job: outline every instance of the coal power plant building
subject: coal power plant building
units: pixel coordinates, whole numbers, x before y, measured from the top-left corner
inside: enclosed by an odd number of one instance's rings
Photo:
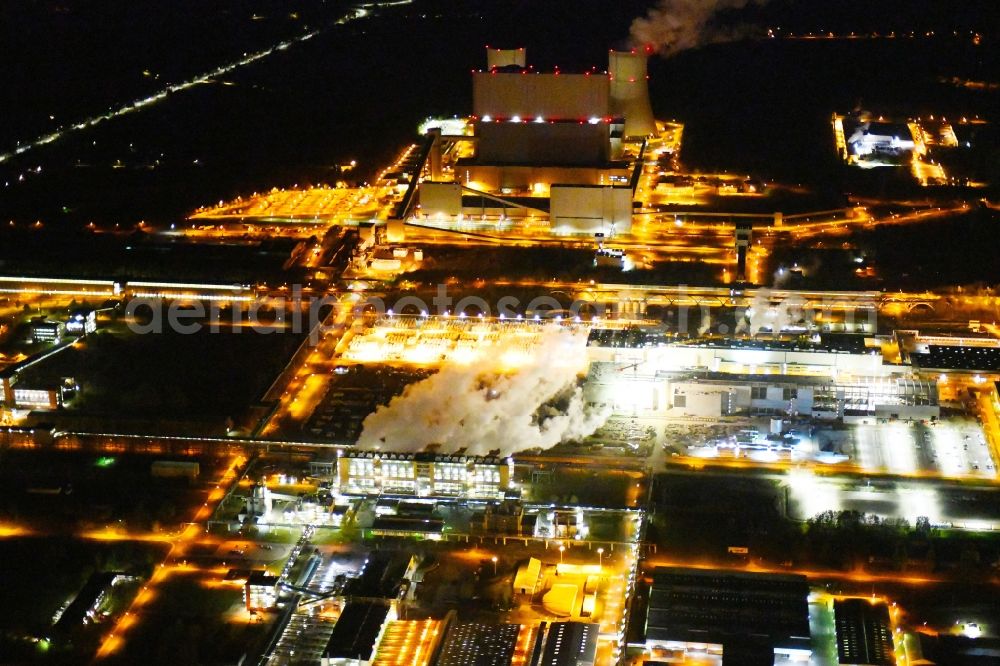
[[[487,69],[472,72],[473,108],[467,136],[442,136],[433,143],[430,165],[442,164],[440,153],[450,142],[459,141],[471,147],[455,158],[446,172],[434,167],[420,187],[420,216],[446,220],[460,217],[474,219],[547,218],[552,232],[569,235],[602,233],[608,236],[630,233],[633,199],[646,139],[658,133],[649,102],[645,53],[610,51],[607,71],[563,72],[538,72],[526,64],[525,49],[487,49]]]

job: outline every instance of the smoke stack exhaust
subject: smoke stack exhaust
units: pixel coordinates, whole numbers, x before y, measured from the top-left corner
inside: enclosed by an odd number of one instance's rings
[[[610,93],[611,110],[613,115],[625,117],[624,134],[626,138],[639,138],[652,136],[657,132],[649,98],[647,75],[647,59],[644,53],[611,51],[609,55]]]

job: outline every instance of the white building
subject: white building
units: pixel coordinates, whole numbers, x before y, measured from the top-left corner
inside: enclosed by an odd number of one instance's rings
[[[816,343],[771,341],[733,341],[708,344],[670,344],[647,346],[633,336],[628,344],[620,345],[625,336],[594,331],[588,349],[592,360],[588,382],[588,400],[611,405],[618,411],[688,417],[717,418],[734,415],[804,416],[862,422],[881,418],[928,419],[940,415],[936,382],[915,379],[909,367],[885,363],[879,350],[856,336],[832,337]]]
[[[864,157],[877,153],[897,154],[914,150],[915,144],[911,130],[907,125],[900,123],[871,122],[860,126],[852,135],[848,141],[854,154],[860,157]]]
[[[512,461],[508,458],[427,453],[393,453],[366,451],[349,451],[337,460],[337,482],[341,494],[393,494],[426,497],[432,496],[501,499],[509,488],[512,474]]]
[[[606,72],[539,72],[525,66],[525,51],[487,49],[489,68],[473,72],[473,114],[460,135],[447,135],[442,129],[429,151],[430,174],[419,186],[420,218],[430,224],[506,222],[513,218],[548,218],[551,231],[559,235],[626,234],[631,230],[634,191],[642,161],[640,155],[644,140],[658,132],[648,97],[646,53],[611,51]],[[471,147],[445,168],[442,144],[456,142]]]

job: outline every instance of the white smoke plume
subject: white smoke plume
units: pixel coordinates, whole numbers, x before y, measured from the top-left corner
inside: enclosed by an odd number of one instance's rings
[[[702,309],[702,319],[698,331],[698,336],[703,336],[711,330],[712,322],[711,311],[707,308]]]
[[[768,290],[762,289],[757,292],[752,303],[738,323],[736,329],[737,334],[744,333],[754,337],[765,330],[770,330],[776,339],[782,331],[792,326],[807,323],[807,313],[803,312],[804,301],[801,297],[794,295],[787,297],[775,305],[771,305]]]
[[[512,343],[482,348],[469,363],[446,362],[439,372],[410,386],[401,394],[366,418],[358,444],[361,448],[382,447],[395,451],[417,451],[430,444],[440,444],[444,453],[465,447],[470,454],[483,454],[498,448],[505,454],[524,448],[537,447],[547,448],[559,443],[586,437],[598,429],[610,415],[610,408],[587,406],[578,383],[580,375],[586,371],[586,332],[574,332],[553,325],[542,333],[539,343],[528,348]]]
[[[713,43],[735,40],[743,36],[739,28],[723,30],[713,24],[713,20],[720,11],[741,9],[750,4],[757,4],[758,0],[661,0],[656,6],[650,9],[645,17],[636,18],[631,25],[630,38],[633,48],[651,48],[667,58],[685,50]]]

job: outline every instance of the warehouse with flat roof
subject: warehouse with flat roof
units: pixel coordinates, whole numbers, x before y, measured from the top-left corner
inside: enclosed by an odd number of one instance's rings
[[[352,601],[345,606],[335,625],[322,655],[321,662],[322,666],[356,666],[370,663],[373,653],[386,624],[395,616],[393,612],[390,616],[391,607],[389,603],[376,601]]]
[[[846,666],[889,666],[895,662],[888,606],[884,603],[873,603],[866,599],[842,599],[834,602],[835,623],[839,664]]]
[[[536,666],[595,666],[596,654],[600,625],[595,623],[569,622],[554,622],[549,624],[541,639],[540,659],[531,663]],[[536,647],[536,653],[540,652]]]
[[[479,666],[510,666],[516,650],[521,625],[514,624],[456,623],[451,626],[443,644],[437,666],[465,666],[472,664]]]
[[[808,607],[808,585],[804,575],[766,574],[670,567],[657,567],[654,572],[649,595],[644,639],[647,648],[684,654],[690,651],[714,656],[726,664],[773,663],[785,659],[805,659],[811,655]],[[747,654],[758,654],[754,661],[747,661]]]

